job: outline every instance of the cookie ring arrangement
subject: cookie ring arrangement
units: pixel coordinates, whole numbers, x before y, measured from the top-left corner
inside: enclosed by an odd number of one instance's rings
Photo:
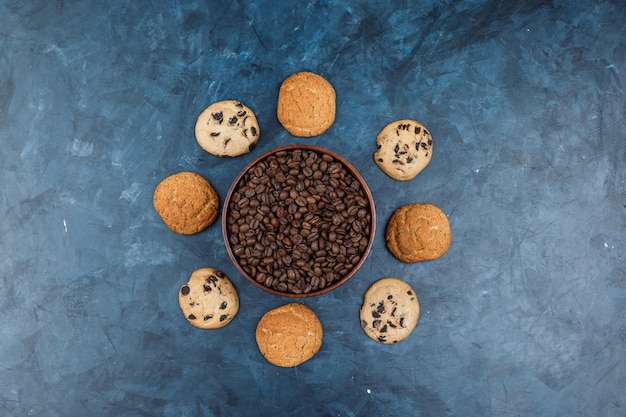
[[[239,272],[254,285],[272,294],[288,298],[304,298],[324,294],[343,284],[354,275],[363,264],[372,249],[376,226],[376,214],[373,196],[359,172],[343,157],[322,147],[300,144],[279,147],[257,157],[240,172],[232,183],[222,207],[222,232],[228,255]],[[259,350],[268,362],[281,367],[297,366],[312,358],[322,347],[323,328],[314,311],[300,303],[290,303],[269,311],[258,321],[256,337]],[[437,259],[446,253],[451,243],[450,224],[444,212],[431,203],[412,203],[397,208],[388,220],[385,232],[385,243],[390,253],[401,262],[412,263]],[[304,71],[288,76],[279,87],[277,117],[284,129],[295,137],[312,137],[325,133],[335,121],[336,92],[330,82],[316,74]],[[378,343],[393,344],[406,339],[418,324],[420,307],[417,295],[408,283],[399,278],[387,277],[372,283],[364,295],[360,311],[360,326],[366,335]],[[219,213],[219,198],[207,179],[196,173],[184,172],[167,177],[155,189],[154,208],[171,231],[182,234],[197,234],[214,223]],[[239,100],[224,100],[210,104],[198,117],[195,129],[196,141],[205,151],[217,157],[236,157],[253,151],[260,137],[260,127],[253,111]],[[189,323],[200,329],[219,329],[229,324],[239,312],[239,300],[236,288],[228,277],[217,268],[202,268],[193,272],[189,280],[179,289],[179,305]],[[429,164],[433,153],[433,140],[429,130],[419,122],[409,119],[400,119],[387,124],[376,137],[375,164],[391,179],[401,182],[413,179]]]

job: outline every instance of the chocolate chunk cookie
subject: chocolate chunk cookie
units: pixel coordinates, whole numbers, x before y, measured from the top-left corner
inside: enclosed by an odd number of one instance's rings
[[[444,212],[434,205],[428,203],[424,204],[415,203],[402,206],[393,213],[387,224],[385,237],[387,246],[391,253],[400,260],[408,263],[432,260],[443,256],[447,251],[451,243],[451,231],[448,219]]]
[[[272,364],[282,367],[294,367],[312,358],[321,348],[323,336],[323,331],[321,323],[314,312],[303,304],[297,303],[290,303],[269,311],[262,317],[257,326],[256,333],[256,340],[261,354]]]
[[[180,288],[178,299],[180,307],[185,317],[193,326],[204,329],[216,329],[226,326],[238,314],[239,306],[238,293],[228,277],[221,271],[215,268],[202,268],[193,272],[188,282]]]
[[[252,110],[239,101],[233,100],[226,100],[211,104],[198,117],[195,128],[196,139],[201,147],[208,152],[219,157],[233,157],[248,153],[253,150],[259,140],[260,130],[256,117]]]
[[[413,120],[406,119],[393,122],[387,125],[378,135],[376,141],[378,149],[374,154],[375,162],[385,174],[398,181],[406,181],[414,178],[428,165],[432,157],[433,147],[433,141],[430,133],[423,125]]]
[[[310,137],[322,134],[334,123],[336,107],[336,93],[331,84],[324,78],[314,73],[308,72],[300,72],[290,76],[284,80],[279,89],[277,116],[279,121],[286,130],[294,136],[305,137]]]
[[[367,335],[375,341],[385,344],[393,344],[405,339],[410,335],[418,323],[420,312],[420,305],[415,291],[405,282],[397,278],[383,278],[371,285],[365,294],[360,313],[361,326]]]
[[[200,175],[192,172],[180,172],[164,179],[156,187],[153,197],[153,205],[165,224],[174,232],[187,235],[199,232],[211,225],[217,218],[219,210],[219,197],[209,181]]]

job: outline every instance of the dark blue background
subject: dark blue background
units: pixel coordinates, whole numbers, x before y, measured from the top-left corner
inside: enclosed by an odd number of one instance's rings
[[[626,7],[623,1],[367,1],[245,2],[133,0],[91,1],[0,0],[0,415],[11,416],[626,416]],[[167,230],[152,207],[152,190],[166,176],[184,170],[199,172],[214,184],[222,200],[240,168],[268,149],[292,143],[312,143],[340,153],[358,169],[371,187],[377,206],[378,232],[371,255],[353,279],[332,293],[302,301],[319,315],[325,330],[323,347],[314,359],[296,368],[284,369],[268,364],[259,353],[253,335],[258,320],[267,310],[290,301],[264,292],[244,281],[227,257],[219,221],[199,235],[181,236]],[[383,239],[386,221],[397,206],[426,201],[440,206],[450,218],[454,241],[444,258],[419,264],[403,264],[388,254]],[[372,282],[387,275],[406,279],[418,293],[423,308],[420,323],[409,339],[390,347],[370,340],[359,327],[358,313],[363,293]],[[278,86],[287,75],[302,70],[318,72],[333,84],[337,93],[337,121],[325,135],[310,139],[290,137],[275,117]],[[253,153],[233,159],[219,159],[202,151],[193,137],[196,118],[210,102],[239,98],[255,111],[261,126],[261,140]],[[179,309],[176,292],[194,269],[209,266],[222,268],[237,285],[242,303],[238,317],[223,330],[206,332],[189,326]],[[401,118],[414,118],[429,127],[435,141],[431,165],[411,182],[394,182],[374,165],[375,137],[385,124]]]

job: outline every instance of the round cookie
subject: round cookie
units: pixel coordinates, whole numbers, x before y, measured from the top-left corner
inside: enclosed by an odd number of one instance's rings
[[[383,278],[371,285],[365,294],[360,311],[361,326],[367,335],[374,340],[384,344],[393,344],[403,340],[409,336],[417,325],[420,313],[420,305],[415,291],[405,282],[397,278]]]
[[[153,197],[153,205],[165,224],[174,232],[186,235],[194,234],[203,230],[213,223],[217,218],[219,211],[219,196],[208,180],[198,174],[191,172],[180,172],[164,179],[156,187]]]
[[[299,72],[287,77],[282,83],[279,90],[277,113],[278,120],[286,130],[294,136],[303,137],[310,137],[322,134],[334,123],[336,108],[336,93],[331,84],[324,78],[314,73],[308,72]]]
[[[193,326],[204,329],[216,329],[226,326],[238,314],[239,306],[238,294],[232,283],[223,272],[215,268],[201,268],[192,273],[188,282],[181,287],[179,293],[179,305],[185,317]]]
[[[432,157],[432,151],[433,141],[430,133],[423,125],[416,121],[407,119],[403,119],[391,123],[384,127],[376,139],[378,149],[374,154],[374,160],[383,172],[393,179],[400,181],[406,181],[414,178],[428,165]]]
[[[253,150],[257,143],[260,135],[260,129],[256,117],[252,110],[239,101],[233,100],[226,100],[213,103],[200,114],[195,125],[195,135],[198,143],[207,152],[220,157],[233,157],[248,153]]]
[[[314,312],[303,304],[299,303],[290,303],[269,311],[260,319],[256,331],[256,340],[260,351],[267,361],[277,366],[284,367],[294,367],[312,358],[319,350],[322,344],[323,332],[321,323]]]
[[[400,207],[392,214],[387,224],[385,236],[386,244],[391,253],[398,259],[408,263],[432,260],[444,256],[451,243],[451,231],[448,219],[444,212],[434,205],[427,203],[423,204],[415,203]]]

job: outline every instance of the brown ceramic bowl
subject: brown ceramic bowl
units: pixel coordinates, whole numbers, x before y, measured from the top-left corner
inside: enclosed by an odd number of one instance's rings
[[[222,227],[225,244],[230,258],[243,276],[259,288],[276,295],[294,298],[310,297],[326,293],[340,286],[352,277],[366,260],[374,240],[376,220],[374,201],[371,192],[361,175],[346,159],[326,149],[308,145],[289,145],[272,150],[251,161],[235,179],[229,190],[223,205]]]

